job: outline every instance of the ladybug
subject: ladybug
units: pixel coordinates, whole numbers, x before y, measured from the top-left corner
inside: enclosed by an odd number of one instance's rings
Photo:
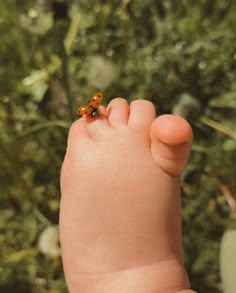
[[[82,116],[85,115],[87,116],[91,115],[91,111],[92,113],[91,108],[89,105],[85,105],[87,106],[80,106],[77,111],[77,114]]]
[[[100,113],[98,109],[100,105],[102,100],[102,96],[104,96],[100,93],[95,93],[92,97],[90,101],[89,105],[82,106],[78,108],[77,113],[79,115],[89,117],[95,117],[100,115]]]
[[[91,99],[90,104],[90,106],[94,109],[98,109],[99,105],[100,106],[102,99],[102,94],[100,93],[95,93]]]

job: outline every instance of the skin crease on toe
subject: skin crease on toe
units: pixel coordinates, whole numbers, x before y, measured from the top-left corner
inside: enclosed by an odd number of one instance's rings
[[[171,258],[176,258],[181,264],[181,232],[179,179],[169,175],[179,173],[187,159],[192,138],[189,126],[182,118],[175,116],[162,116],[155,120],[155,108],[150,102],[140,100],[132,102],[130,107],[124,99],[119,98],[114,100],[108,105],[105,116],[89,123],[83,117],[72,125],[69,133],[67,153],[62,167],[61,182],[60,235],[64,267],[67,281],[82,273],[90,274],[116,271],[149,264]]]

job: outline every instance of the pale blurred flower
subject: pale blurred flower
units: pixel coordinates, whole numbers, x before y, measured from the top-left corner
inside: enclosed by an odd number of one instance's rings
[[[37,8],[30,8],[27,13],[23,14],[20,15],[19,23],[22,27],[24,29],[34,34],[39,35],[43,35],[49,31],[53,24],[53,21],[51,13],[47,12],[45,12],[41,9]]]
[[[59,236],[58,227],[56,226],[49,226],[43,230],[39,237],[38,244],[38,245],[40,252],[47,256],[52,257],[57,257],[60,255],[59,240]]]
[[[178,103],[176,103],[172,110],[173,115],[177,115],[185,118],[189,116],[191,114],[200,110],[200,104],[197,99],[196,99],[189,94],[187,93],[185,93],[180,96]]]
[[[94,87],[96,87],[100,89],[103,89],[107,87],[111,84],[115,77],[115,67],[111,62],[100,56],[95,56],[91,58],[89,66],[88,79],[89,84]]]

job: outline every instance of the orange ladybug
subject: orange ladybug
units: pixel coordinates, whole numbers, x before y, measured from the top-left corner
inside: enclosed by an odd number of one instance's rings
[[[78,108],[77,113],[79,115],[89,117],[95,117],[100,115],[99,109],[98,109],[101,103],[103,95],[101,94],[103,93],[95,93],[92,97],[90,101],[89,105],[82,106]]]
[[[77,114],[83,116],[83,115],[90,116],[92,111],[90,106],[88,105],[84,106],[80,106],[77,111]]]
[[[100,106],[102,99],[103,95],[100,93],[95,93],[91,99],[90,104],[90,106],[94,109],[98,109],[99,105]]]

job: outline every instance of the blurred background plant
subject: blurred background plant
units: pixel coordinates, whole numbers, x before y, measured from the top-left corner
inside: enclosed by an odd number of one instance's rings
[[[94,92],[102,91],[105,97],[105,104],[117,96],[125,97],[129,101],[138,98],[150,99],[156,106],[159,114],[174,113],[185,117],[193,127],[195,138],[190,161],[183,174],[183,221],[185,261],[193,288],[201,292],[213,293],[222,292],[219,263],[219,250],[221,237],[228,228],[236,228],[227,199],[234,201],[236,186],[236,129],[236,73],[236,17],[235,0],[172,1],[140,0],[105,1],[21,0],[0,1],[0,31],[1,35],[0,54],[0,215],[0,292],[67,292],[63,277],[57,230],[60,197],[59,182],[60,169],[65,151],[68,129],[75,116],[77,106],[88,101]]]

